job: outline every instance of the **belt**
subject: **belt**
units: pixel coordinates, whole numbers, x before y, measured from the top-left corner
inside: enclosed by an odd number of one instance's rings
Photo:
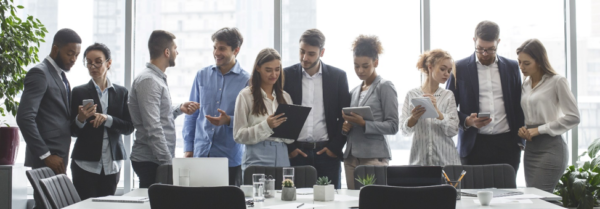
[[[320,142],[296,142],[299,148],[312,149],[320,149],[324,147],[327,143],[327,141],[324,141]]]

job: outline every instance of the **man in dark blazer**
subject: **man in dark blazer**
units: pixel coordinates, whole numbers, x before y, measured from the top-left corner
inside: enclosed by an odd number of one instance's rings
[[[318,177],[327,176],[338,190],[340,187],[341,161],[343,156],[342,149],[347,139],[340,133],[344,121],[342,117],[342,108],[350,106],[350,98],[346,73],[340,69],[323,63],[320,59],[324,53],[325,36],[317,29],[311,29],[304,32],[300,39],[300,63],[284,68],[285,81],[284,90],[290,94],[294,104],[313,107],[298,138],[294,143],[288,145],[288,149],[291,166],[310,165],[316,168]]]
[[[35,168],[48,167],[58,174],[64,174],[68,161],[69,149],[71,140],[70,123],[70,106],[71,88],[65,73],[69,71],[74,64],[80,52],[81,46],[81,39],[76,32],[70,29],[61,29],[55,34],[50,55],[39,64],[28,71],[24,83],[24,89],[21,98],[16,119],[26,143],[25,166]],[[40,198],[34,195],[36,202]],[[38,207],[43,204],[36,204]]]
[[[455,73],[445,87],[453,92],[458,106],[458,113],[460,121],[459,128],[458,150],[461,158],[462,164],[467,165],[498,164],[503,163],[510,164],[517,171],[520,163],[521,149],[525,143],[518,135],[518,129],[524,125],[524,115],[520,105],[521,91],[521,79],[518,65],[515,60],[510,60],[495,54],[499,41],[499,28],[496,23],[489,21],[483,21],[477,25],[474,38],[475,46],[475,53],[469,57],[457,61]],[[478,117],[478,113],[489,113],[489,117]]]

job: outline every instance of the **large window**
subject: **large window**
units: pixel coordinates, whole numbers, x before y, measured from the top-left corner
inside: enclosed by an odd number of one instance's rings
[[[497,54],[507,58],[517,60],[516,49],[525,41],[532,38],[538,38],[546,47],[551,64],[560,75],[565,75],[564,19],[563,0],[535,0],[521,1],[517,0],[497,1],[466,0],[457,1],[431,0],[431,49],[440,48],[446,50],[457,60],[473,55],[475,46],[473,40],[475,27],[480,21],[487,20],[496,22],[500,28],[500,41]],[[521,163],[517,176],[517,185],[525,187],[524,172],[524,165]],[[542,4],[544,9],[533,9],[540,8]]]

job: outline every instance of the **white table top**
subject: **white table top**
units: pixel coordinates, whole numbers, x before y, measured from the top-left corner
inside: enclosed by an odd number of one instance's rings
[[[276,193],[276,197],[267,199],[261,203],[255,203],[254,208],[258,209],[286,204],[292,204],[299,205],[303,203],[308,204],[320,205],[323,207],[314,207],[320,209],[347,209],[353,206],[358,207],[358,202],[359,190],[349,190],[343,189],[337,191],[336,200],[329,202],[325,202],[313,201],[313,195],[297,195],[297,201],[281,201],[280,197],[281,193]],[[457,200],[456,209],[463,209],[479,208],[510,209],[531,209],[542,208],[546,209],[550,208],[563,208],[547,202],[544,200],[561,200],[559,196],[534,188],[519,188],[517,189],[502,189],[506,190],[520,191],[526,194],[534,194],[544,197],[541,199],[530,199],[532,203],[518,203],[514,202],[493,204],[488,207],[483,207],[473,201],[478,198],[472,197],[467,197],[463,196],[461,200]],[[66,207],[66,209],[103,209],[107,208],[114,209],[119,209],[123,208],[132,209],[150,209],[150,202],[140,203],[118,203],[96,202],[92,202],[90,198],[76,204]],[[147,189],[136,189],[123,196],[133,196],[148,197]],[[469,191],[467,188],[462,191]],[[309,207],[301,207],[300,209],[305,208]]]

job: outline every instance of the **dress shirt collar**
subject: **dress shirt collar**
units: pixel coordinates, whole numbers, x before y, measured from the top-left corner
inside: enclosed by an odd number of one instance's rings
[[[477,54],[475,54],[476,62],[478,64],[484,65],[479,61]],[[495,59],[493,64],[497,64],[498,62],[498,56],[496,53],[495,58]]]
[[[303,67],[302,68],[303,75],[310,78],[314,77],[318,75],[322,75],[322,70],[323,72],[322,67],[323,65],[321,61],[319,59],[320,64],[319,62],[319,69],[317,73],[312,76],[309,75]]]
[[[266,93],[261,87],[261,91],[263,98],[268,98]],[[275,101],[276,99],[276,94],[274,89],[273,88],[272,95],[274,99]]]
[[[235,60],[235,64],[229,72],[225,74],[231,73],[240,74],[241,70],[240,64],[239,63],[237,59]],[[214,65],[212,67],[213,70],[218,70],[219,68],[218,66]]]
[[[111,79],[106,78],[107,80],[107,85],[105,89],[106,90],[114,87],[111,81],[109,80]],[[94,79],[91,79],[96,89],[100,92],[102,92],[100,88],[97,84]]]
[[[163,72],[156,66],[153,64],[149,62],[145,65],[150,69],[153,70],[156,74],[161,76],[162,77],[166,80],[167,79],[167,75]]]
[[[64,71],[65,72],[67,71],[65,71],[57,65],[55,61],[48,55],[46,58],[46,60],[48,60],[52,65],[55,69],[59,76],[60,75],[62,75],[60,74]]]

